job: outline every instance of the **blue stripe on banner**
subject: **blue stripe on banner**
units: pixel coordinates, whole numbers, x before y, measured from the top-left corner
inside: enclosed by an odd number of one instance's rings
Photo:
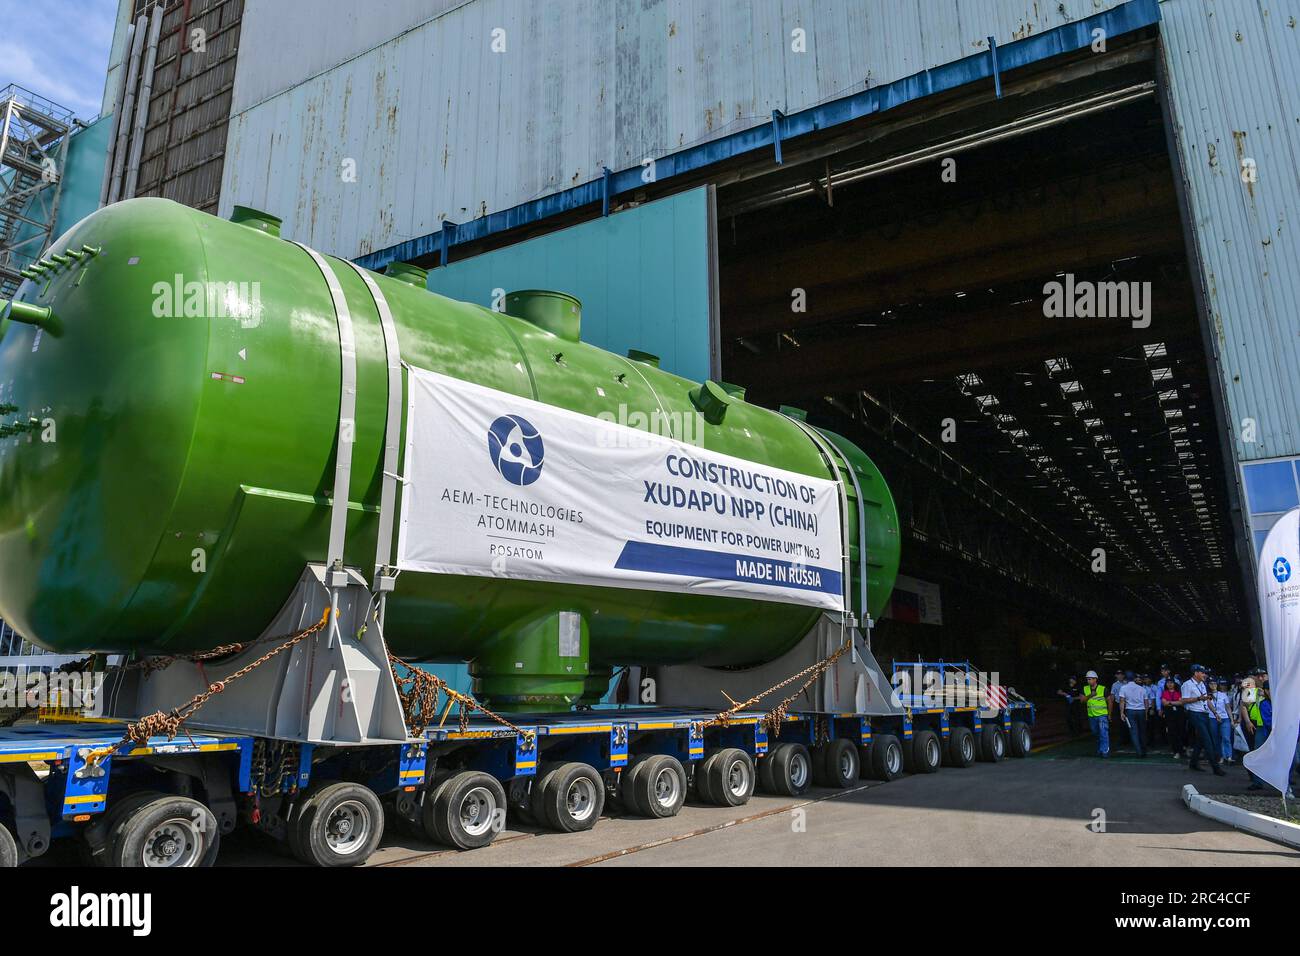
[[[618,569],[680,575],[707,579],[735,581],[837,595],[842,592],[842,572],[809,565],[796,566],[792,561],[634,541],[628,541],[614,566]]]

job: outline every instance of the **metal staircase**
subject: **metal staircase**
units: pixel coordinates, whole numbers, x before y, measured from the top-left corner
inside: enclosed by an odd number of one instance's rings
[[[71,111],[20,87],[11,84],[0,91],[0,299],[12,299],[23,279],[20,273],[39,257],[53,238],[70,134],[74,121]]]

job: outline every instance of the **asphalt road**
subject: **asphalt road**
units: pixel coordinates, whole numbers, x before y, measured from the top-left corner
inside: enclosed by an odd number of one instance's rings
[[[745,808],[725,809],[689,803],[677,817],[663,821],[618,816],[611,811],[591,831],[570,835],[508,828],[489,848],[463,853],[440,849],[391,831],[368,866],[514,866],[597,865],[631,866],[752,865],[1052,865],[1115,866],[1300,865],[1300,853],[1192,814],[1181,802],[1181,786],[1190,781],[1206,794],[1245,792],[1246,778],[1241,767],[1230,767],[1226,779],[1191,771],[1165,754],[1139,761],[1122,753],[1105,762],[1087,755],[1087,744],[1080,742],[1017,760],[900,779],[886,784],[870,781],[848,791],[814,790],[799,800],[757,794]],[[226,840],[219,865],[296,865],[253,834],[237,834]]]

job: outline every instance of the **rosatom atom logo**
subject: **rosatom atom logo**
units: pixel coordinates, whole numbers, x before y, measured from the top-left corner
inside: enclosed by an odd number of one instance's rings
[[[1275,561],[1272,567],[1272,572],[1276,580],[1280,583],[1284,583],[1289,580],[1291,573],[1291,567],[1288,561],[1282,557],[1278,557]]]
[[[488,432],[488,451],[494,466],[505,480],[516,485],[523,486],[533,483],[539,476],[543,467],[544,451],[543,441],[537,430],[525,419],[516,415],[504,415],[494,421]]]

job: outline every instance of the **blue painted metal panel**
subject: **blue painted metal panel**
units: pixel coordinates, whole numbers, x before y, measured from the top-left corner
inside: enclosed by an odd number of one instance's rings
[[[57,246],[58,239],[74,225],[98,208],[112,116],[96,121],[84,129],[74,129],[70,136],[58,198],[59,204],[52,234],[52,246]],[[43,219],[49,208],[48,190],[52,188],[48,186],[28,202],[25,212],[32,218]],[[15,234],[15,241],[21,241],[36,234],[37,229],[24,224]],[[35,244],[27,250],[33,257],[46,250],[36,249]]]
[[[415,666],[438,677],[447,683],[451,689],[459,693],[469,695],[472,690],[472,678],[469,674],[468,665],[455,663],[437,664],[420,663]]]
[[[502,291],[532,288],[557,289],[577,296],[583,303],[582,340],[620,354],[633,347],[660,355],[664,369],[698,381],[711,376],[709,205],[707,188],[698,188],[664,199],[432,270],[429,276],[429,289],[442,295],[491,307]]]
[[[99,119],[84,129],[78,131],[70,138],[54,236],[60,236],[98,208],[108,144],[111,133],[112,115]]]
[[[780,145],[799,136],[840,125],[944,91],[986,80],[992,84],[995,76],[1064,53],[1086,48],[1094,41],[1093,30],[1101,29],[1111,38],[1157,23],[1160,17],[1158,0],[1131,0],[1112,9],[998,46],[995,59],[991,48],[894,81],[779,117],[774,114],[771,121],[656,158],[655,181],[665,181],[759,149],[780,160]],[[608,197],[644,187],[643,165],[637,164],[564,190],[457,225],[451,246],[477,241],[485,237],[603,201]],[[430,233],[356,258],[359,263],[374,270],[391,261],[408,261],[440,250],[440,233]]]

